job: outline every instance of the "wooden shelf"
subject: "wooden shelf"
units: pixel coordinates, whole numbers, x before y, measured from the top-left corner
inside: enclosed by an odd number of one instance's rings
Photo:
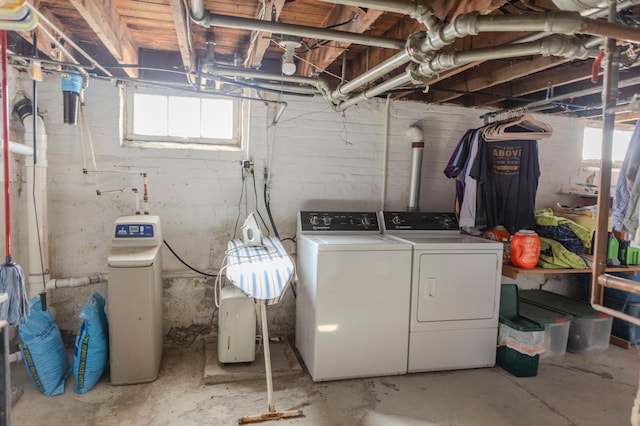
[[[509,263],[504,263],[502,267],[502,275],[515,280],[520,274],[568,274],[587,273],[591,273],[592,269],[566,269],[538,268],[528,269],[516,267]],[[631,266],[609,267],[606,268],[606,272],[633,272],[640,271],[640,265],[633,265]]]

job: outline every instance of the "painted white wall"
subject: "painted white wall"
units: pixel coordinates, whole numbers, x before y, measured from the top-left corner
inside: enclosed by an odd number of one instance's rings
[[[252,103],[250,155],[255,164],[259,204],[266,220],[261,194],[268,149],[272,145],[271,206],[281,237],[295,236],[297,210],[320,208],[380,210],[384,144],[385,99],[373,100],[340,113],[334,112],[322,98],[287,97],[288,105],[276,129],[267,130],[267,124],[273,116],[275,108],[256,102]],[[145,172],[149,175],[150,212],[161,216],[164,237],[185,260],[198,269],[213,272],[220,266],[228,240],[233,237],[242,185],[240,161],[246,157],[246,152],[132,148],[120,145],[120,93],[113,83],[92,80],[85,94],[85,110],[99,170],[125,172]],[[97,196],[93,177],[81,173],[85,163],[92,169],[86,137],[84,159],[80,127],[63,125],[60,77],[48,76],[39,87],[39,110],[46,124],[49,140],[49,243],[51,276],[60,278],[107,271],[106,260],[109,251],[113,222],[118,216],[133,213],[134,199],[131,193]],[[425,134],[420,207],[425,211],[452,211],[454,202],[454,182],[446,178],[442,172],[458,140],[468,128],[483,125],[478,116],[487,111],[449,106],[436,106],[413,102],[391,102],[385,209],[406,209],[412,144],[404,134],[411,124],[420,124]],[[554,137],[540,142],[540,160],[542,171],[538,193],[538,207],[551,206],[566,199],[558,192],[575,177],[580,165],[583,122],[576,118],[540,117],[554,127]],[[205,280],[188,271],[164,248],[165,331],[206,324],[213,311],[212,280]],[[78,314],[93,290],[105,293],[104,284],[80,289],[63,289],[50,292],[50,302],[55,308],[56,319],[62,329],[73,333],[79,326]],[[282,304],[269,308],[272,335],[293,335],[294,301],[289,292]],[[100,190],[134,186],[142,188],[142,179],[135,174],[112,173],[100,175]],[[248,210],[254,210],[253,182],[247,184]],[[31,83],[25,75],[21,78],[22,90],[31,98]],[[242,201],[240,224],[247,213]],[[17,227],[26,235],[26,220]],[[288,242],[287,248],[293,252],[296,248]],[[27,194],[17,194],[21,201]]]

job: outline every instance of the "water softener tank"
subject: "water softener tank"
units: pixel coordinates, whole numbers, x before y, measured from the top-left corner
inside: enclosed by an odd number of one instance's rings
[[[163,242],[159,216],[143,215],[121,217],[116,220],[111,250],[108,257],[108,302],[107,306],[109,326],[110,364],[111,384],[122,385],[150,382],[157,378],[162,354],[162,265],[161,250]]]

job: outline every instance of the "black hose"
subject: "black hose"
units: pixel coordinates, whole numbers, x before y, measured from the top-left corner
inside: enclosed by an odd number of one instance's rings
[[[199,274],[210,277],[215,277],[217,276],[213,274],[209,274],[198,270],[185,262],[172,248],[168,243],[167,241],[163,239],[163,242],[166,246],[177,259],[185,266],[191,270]]]

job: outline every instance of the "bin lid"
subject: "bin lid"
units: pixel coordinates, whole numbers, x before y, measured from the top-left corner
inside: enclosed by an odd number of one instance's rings
[[[574,317],[580,319],[592,319],[600,317],[608,317],[608,315],[599,312],[594,309],[587,303],[554,293],[542,290],[525,290],[520,293],[520,299],[533,304],[570,314]]]
[[[519,305],[519,311],[522,316],[542,324],[557,323],[567,322],[574,318],[572,315],[567,313],[554,310],[525,302],[527,301],[520,300]]]
[[[518,307],[518,288],[516,284],[501,284],[500,306],[499,311],[500,318],[504,318],[509,319],[518,317],[519,312]]]
[[[543,331],[544,327],[537,322],[529,319],[522,316],[516,316],[508,318],[501,315],[499,318],[499,322],[506,325],[511,328],[520,331],[530,332],[537,331]]]

